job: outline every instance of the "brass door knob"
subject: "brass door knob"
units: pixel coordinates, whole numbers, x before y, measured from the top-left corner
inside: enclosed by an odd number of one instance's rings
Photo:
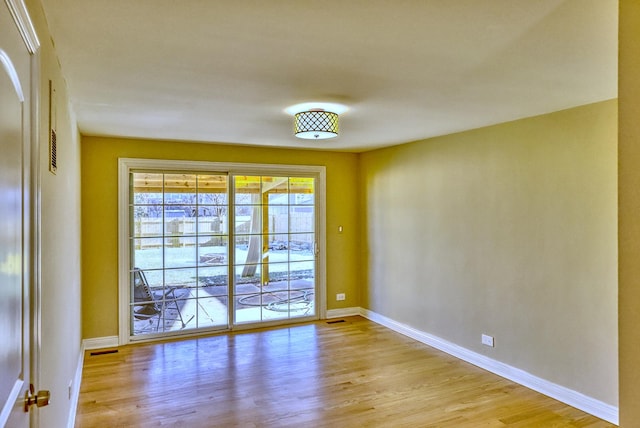
[[[29,390],[25,392],[24,408],[25,412],[28,412],[30,407],[35,404],[38,407],[43,407],[49,405],[51,396],[50,391],[46,390],[40,390],[34,396],[34,387],[31,383]]]

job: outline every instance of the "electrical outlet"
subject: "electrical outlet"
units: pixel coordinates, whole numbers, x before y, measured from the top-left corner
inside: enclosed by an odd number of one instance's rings
[[[336,300],[339,301],[344,301],[346,298],[346,294],[344,293],[340,293],[336,294]]]
[[[494,347],[494,338],[495,337],[483,334],[482,333],[481,340],[482,344],[490,347]]]

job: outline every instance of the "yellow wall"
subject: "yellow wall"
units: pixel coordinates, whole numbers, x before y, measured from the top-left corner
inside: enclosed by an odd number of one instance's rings
[[[619,316],[620,342],[620,426],[625,427],[640,427],[640,255],[640,53],[640,0],[620,0],[619,25],[619,176]]]
[[[614,100],[429,140],[363,153],[360,167],[363,279],[362,306],[375,312],[614,406],[618,404],[617,359],[617,166],[617,104]],[[495,349],[480,345],[481,333],[495,336]]]
[[[271,163],[305,165],[325,165],[327,173],[327,219],[327,309],[358,306],[357,257],[357,247],[359,240],[357,221],[357,155],[345,153],[242,147],[238,146],[157,141],[82,137],[82,200],[83,264],[82,268],[83,292],[83,337],[88,338],[118,335],[117,230],[117,179],[118,157],[256,163]],[[335,301],[335,293],[346,293],[347,300],[339,302]],[[338,235],[338,228],[341,224],[345,230]]]
[[[40,388],[51,390],[52,400],[50,405],[39,410],[41,426],[66,427],[73,408],[69,395],[68,386],[74,379],[80,355],[81,339],[81,294],[80,271],[81,258],[80,233],[80,141],[75,120],[71,112],[66,86],[41,6],[38,0],[27,0],[26,3],[40,41],[40,118],[39,122],[41,197],[41,279],[41,299],[42,303],[41,326]],[[59,167],[56,176],[48,172],[48,156],[49,101],[48,90],[49,80],[53,81],[56,92],[58,160]],[[80,386],[73,382],[72,387],[76,392]]]

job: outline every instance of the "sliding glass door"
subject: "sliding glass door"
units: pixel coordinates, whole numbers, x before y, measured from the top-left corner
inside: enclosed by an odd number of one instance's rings
[[[235,200],[234,275],[234,289],[233,294],[235,323],[248,323],[315,315],[315,251],[316,245],[315,222],[315,178],[256,176],[235,176],[233,180]]]
[[[128,212],[128,322],[130,337],[161,336],[196,330],[229,329],[233,327],[317,317],[317,220],[316,197],[317,177],[286,175],[244,175],[233,172],[221,173],[131,169],[129,173]]]

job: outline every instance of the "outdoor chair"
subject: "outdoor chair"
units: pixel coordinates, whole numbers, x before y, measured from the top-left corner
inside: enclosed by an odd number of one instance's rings
[[[143,270],[135,267],[133,271],[134,285],[134,301],[136,304],[133,311],[134,318],[141,320],[148,320],[150,324],[153,323],[153,318],[157,317],[156,331],[158,331],[160,323],[165,317],[165,310],[169,307],[176,309],[178,316],[174,320],[180,319],[182,329],[186,327],[175,292],[178,287],[170,287],[164,291],[154,291],[149,285]]]

